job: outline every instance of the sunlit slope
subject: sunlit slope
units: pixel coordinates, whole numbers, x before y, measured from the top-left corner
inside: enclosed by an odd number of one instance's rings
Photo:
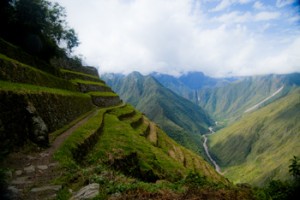
[[[241,78],[239,80],[226,85],[227,86],[205,89],[199,90],[197,94],[198,97],[197,100],[200,106],[201,106],[213,116],[218,120],[226,120],[232,122],[244,114],[245,111],[261,102],[272,95],[272,94],[277,93],[271,98],[259,106],[262,107],[287,94],[291,87],[295,85],[300,85],[300,73],[293,73],[295,74],[279,75],[275,75],[257,76]],[[280,90],[278,89],[283,88]]]
[[[300,89],[296,89],[286,96],[257,111],[243,117],[242,119],[228,127],[210,136],[209,141],[210,149],[225,172],[225,176],[236,182],[247,182],[260,185],[271,179],[279,179],[284,180],[289,179],[288,170],[289,161],[294,155],[299,156],[300,154],[300,93]]]
[[[201,152],[201,133],[203,134],[207,132],[209,127],[213,122],[207,113],[202,108],[169,90],[161,85],[157,80],[150,76],[143,76],[137,72],[135,72],[125,76],[115,76],[111,75],[110,78],[106,77],[101,77],[109,84],[111,84],[112,88],[120,95],[123,100],[130,103],[152,120],[158,124],[169,136],[181,144],[197,152]]]

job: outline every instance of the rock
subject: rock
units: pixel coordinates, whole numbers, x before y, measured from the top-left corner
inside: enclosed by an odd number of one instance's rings
[[[30,160],[35,160],[37,158],[29,155],[26,157]]]
[[[35,167],[32,165],[29,166],[24,168],[24,170],[27,174],[32,173],[36,172],[35,171]]]
[[[61,189],[63,187],[60,185],[54,185],[50,186],[47,186],[36,188],[31,189],[30,191],[34,193],[39,192],[47,191],[48,190],[52,190],[57,191]]]
[[[46,165],[39,165],[36,167],[40,170],[44,170],[48,169],[48,166]]]
[[[16,172],[15,170],[15,175],[18,176],[22,175],[23,171],[21,170],[17,170]]]
[[[31,181],[30,181],[28,176],[22,176],[24,177],[19,177],[11,182],[11,184],[16,185],[30,184],[33,182]]]
[[[95,183],[91,184],[90,184],[80,189],[80,190],[70,199],[75,200],[90,199],[96,197],[99,193],[99,184]]]
[[[7,178],[12,178],[13,174],[12,175],[12,171],[7,171],[6,170],[5,175]]]
[[[7,193],[5,197],[8,199],[18,199],[19,195],[19,190],[14,186],[9,186],[7,189]]]
[[[32,103],[30,102],[28,102],[26,109],[27,110],[30,117],[30,131],[31,135],[30,136],[32,141],[42,146],[48,146],[49,144],[48,132],[48,128],[44,121],[38,114],[36,109]]]
[[[40,153],[39,155],[43,158],[49,156],[49,153]]]
[[[58,166],[58,163],[51,163],[50,162],[49,167],[53,167]]]

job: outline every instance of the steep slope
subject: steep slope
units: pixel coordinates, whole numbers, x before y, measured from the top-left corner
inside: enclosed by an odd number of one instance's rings
[[[125,77],[118,79],[119,75],[116,81],[109,79],[112,75],[100,76],[109,83],[119,83],[111,86],[112,88],[119,93],[123,100],[130,103],[145,114],[152,120],[156,122],[169,136],[181,144],[198,152],[202,151],[200,143],[201,143],[200,133],[206,133],[208,130],[208,126],[212,125],[212,121],[208,115],[201,108],[176,94],[170,90],[164,87],[151,76],[143,76],[137,72],[134,72]]]
[[[278,179],[285,180],[290,178],[288,171],[289,161],[294,156],[300,156],[300,140],[299,136],[300,130],[300,89],[293,89],[293,91],[286,96],[250,114],[245,116],[239,121],[225,128],[209,137],[209,145],[212,152],[225,173],[225,175],[236,182],[249,182],[257,185],[261,185],[272,179]]]
[[[193,102],[197,103],[198,98],[197,97],[197,91],[202,89],[205,88],[211,88],[223,86],[237,79],[233,78],[215,78],[209,77],[205,75],[201,72],[188,72],[187,74],[183,74],[178,77],[177,77],[170,75],[158,73],[152,73],[151,76],[152,76],[161,83],[165,87],[170,89],[181,96]]]
[[[241,115],[261,102],[264,102],[255,108],[262,107],[275,100],[287,94],[291,86],[295,85],[299,85],[300,76],[299,72],[294,74],[282,75],[270,75],[262,76],[246,77],[227,85],[223,87],[219,87],[211,89],[204,89],[197,92],[198,98],[198,103],[213,116],[218,120],[222,120],[226,119],[227,121],[231,122],[240,117]]]
[[[123,197],[127,195],[129,199],[144,199],[145,195],[150,199],[192,199],[196,196],[217,198],[225,195],[225,199],[242,198],[252,199],[252,193],[250,189],[236,188],[223,177],[218,174],[203,158],[178,144],[166,135],[159,127],[130,105],[122,104],[117,95],[101,80],[97,76],[93,68],[78,67],[74,68],[70,66],[66,69],[56,69],[56,74],[51,74],[6,56],[0,54],[0,95],[1,99],[0,116],[1,145],[0,174],[0,199],[7,199],[79,199],[92,198],[103,199]],[[93,192],[81,192],[87,188],[94,188]],[[155,86],[156,90],[160,93],[160,87]],[[168,90],[167,94],[174,94]]]

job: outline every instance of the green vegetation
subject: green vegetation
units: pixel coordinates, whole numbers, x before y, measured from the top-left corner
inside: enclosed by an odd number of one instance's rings
[[[150,76],[143,76],[137,72],[133,72],[127,76],[110,76],[106,79],[104,75],[105,81],[112,84],[112,88],[117,92],[124,101],[129,103],[142,112],[148,117],[159,125],[169,136],[182,145],[199,153],[204,155],[201,143],[201,134],[208,132],[208,128],[213,122],[206,112],[198,106],[183,98],[177,95],[168,89],[165,88],[153,78]]]
[[[47,87],[64,89],[69,90],[76,91],[76,87],[68,81],[66,80],[45,72],[38,69],[25,64],[21,63],[2,54],[0,54],[0,63],[1,67],[0,72],[0,78],[3,80],[7,80],[12,82],[16,82],[30,84]]]
[[[101,82],[90,81],[78,79],[74,79],[70,81],[77,84],[78,83],[90,85],[96,85],[106,87],[108,87],[105,83]]]
[[[69,77],[73,77],[72,78],[68,78],[73,80],[73,79],[86,80],[86,78],[87,78],[92,81],[95,82],[104,82],[100,80],[99,77],[93,75],[87,74],[80,72],[64,69],[60,69],[60,71],[61,73],[66,75],[68,77],[69,74]]]
[[[59,4],[44,0],[37,0],[33,1],[29,0],[23,0],[15,1],[11,0],[1,1],[0,13],[1,27],[0,36],[6,40],[25,49],[28,53],[39,56],[41,58],[47,60],[54,56],[70,53],[74,47],[78,46],[79,42],[74,29],[69,28],[65,20],[66,17],[64,9]],[[64,47],[60,46],[65,43]]]
[[[162,131],[156,127],[154,131],[157,136],[157,145],[155,145],[142,135],[140,135],[140,127],[144,125],[141,123],[135,130],[129,123],[138,117],[142,117],[140,113],[134,110],[132,106],[128,105],[123,105],[115,107],[101,109],[84,124],[75,131],[65,141],[55,154],[55,158],[60,162],[65,172],[63,177],[56,180],[55,183],[62,183],[72,189],[77,190],[88,181],[99,183],[101,188],[99,198],[106,198],[112,194],[119,193],[127,193],[131,191],[136,191],[156,193],[162,190],[170,190],[175,193],[180,193],[185,192],[185,185],[192,181],[193,177],[189,177],[186,181],[181,181],[192,171],[196,172],[203,180],[202,184],[212,187],[224,185],[229,185],[229,183],[214,171],[201,157],[177,144],[172,140]],[[67,191],[61,190],[60,196],[69,196]],[[94,135],[93,139],[96,143],[85,142]],[[76,153],[78,148],[84,155]],[[162,180],[157,183],[151,183],[158,180]]]
[[[119,95],[113,92],[89,92],[86,94],[92,95],[90,96],[101,97],[115,97]]]
[[[86,113],[74,120],[70,123],[55,131],[51,133],[49,133],[49,138],[51,144],[57,137],[70,128],[75,125],[75,124],[83,119],[89,115],[93,112],[95,112],[95,110],[92,110]]]
[[[59,89],[53,88],[43,87],[29,84],[17,83],[13,83],[6,81],[0,81],[0,90],[3,91],[10,91],[19,94],[37,94],[46,93],[62,95],[67,96],[75,96],[87,98],[90,98],[90,95],[78,92],[74,92],[72,91]]]
[[[299,120],[300,112],[300,90],[296,89],[288,95],[251,114],[246,115],[239,121],[209,137],[209,144],[211,151],[221,166],[227,177],[235,182],[246,182],[258,185],[263,185],[273,179],[287,180],[291,178],[287,175],[289,170],[288,165],[290,157],[286,155],[293,155],[300,156],[299,136],[300,128]]]
[[[234,82],[221,87],[211,88],[204,89],[197,91],[199,105],[201,106],[218,121],[222,121],[226,120],[226,123],[231,123],[235,121],[241,117],[247,109],[252,107],[271,95],[280,88],[284,86],[283,90],[281,90],[278,94],[267,101],[260,107],[262,107],[272,102],[288,93],[292,86],[296,85],[300,85],[299,81],[300,77],[299,72],[294,74],[282,75],[272,75],[262,76],[246,77]]]

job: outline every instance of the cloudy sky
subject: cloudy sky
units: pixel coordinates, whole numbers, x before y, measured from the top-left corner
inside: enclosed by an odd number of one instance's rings
[[[215,76],[252,75],[256,74],[300,72],[300,19],[296,7],[296,0],[60,0],[59,4],[66,8],[68,24],[76,30],[81,43],[75,52],[83,55],[85,62],[89,65],[96,66],[100,73],[111,72],[128,73],[132,71],[139,71],[146,74],[154,71],[176,75],[189,71],[201,71],[208,75]]]

